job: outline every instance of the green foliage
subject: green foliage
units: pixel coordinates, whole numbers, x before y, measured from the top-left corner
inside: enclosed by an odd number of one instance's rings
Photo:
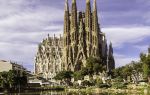
[[[95,83],[97,84],[95,85],[99,87],[99,85],[103,84],[102,79],[98,79],[100,78],[96,79]]]
[[[79,71],[74,72],[74,76],[72,76],[76,79],[74,80],[81,80],[85,77],[84,76],[88,75],[88,69],[84,67],[85,68],[83,68]]]
[[[148,55],[141,53],[140,57],[143,69],[144,77],[149,79],[150,75],[150,55]]]
[[[88,69],[85,67],[84,66],[81,70],[82,75],[85,75],[83,76],[88,75]]]
[[[145,64],[146,58],[146,54],[141,53],[140,56],[141,62],[144,62]]]
[[[92,75],[94,73],[93,68],[93,63],[95,63],[95,62],[94,58],[90,57],[87,59],[86,69],[87,68],[89,74]]]
[[[99,86],[97,87],[102,88],[107,88],[111,87],[111,86],[105,83],[106,84],[99,84]]]
[[[103,69],[102,64],[96,63],[95,63],[93,66],[93,71],[97,74],[102,71],[102,67]]]
[[[133,61],[132,63],[133,65],[133,69],[139,72],[143,72],[142,65],[142,63],[141,62],[137,62],[137,63]]]
[[[112,87],[107,83],[103,83],[102,79],[98,78],[97,79],[93,81],[93,84],[98,87],[101,88],[107,88]]]
[[[135,61],[131,62],[131,64],[121,67],[118,68],[113,71],[114,76],[115,78],[119,76],[119,77],[124,78],[125,78],[126,80],[127,76],[131,76],[133,74],[133,70],[134,72],[143,73],[145,78],[148,79],[150,78],[150,55],[147,55],[143,53],[141,53],[140,56],[140,61],[138,62],[133,62]]]
[[[86,80],[82,82],[81,85],[84,86],[93,86],[93,83],[89,81]]]
[[[148,78],[149,73],[150,75],[150,70],[147,64],[144,63],[143,66],[143,70],[145,79],[147,76]]]
[[[127,85],[121,82],[116,82],[112,84],[112,87],[116,89],[126,89],[127,87]]]
[[[76,80],[80,80],[84,78],[84,76],[88,75],[92,76],[94,73],[97,74],[100,72],[101,72],[105,69],[104,68],[102,64],[101,59],[96,58],[92,57],[89,57],[87,60],[87,62],[86,67],[81,68],[81,70],[79,71],[74,72],[73,76],[75,79]]]
[[[87,62],[86,67],[89,74],[90,75],[94,74],[94,73],[98,74],[98,73],[103,71],[104,69],[103,65],[102,64],[102,60],[98,58],[90,57],[87,59]]]
[[[81,70],[79,71],[74,72],[74,76],[75,80],[80,80],[84,78],[84,75],[83,75]]]
[[[125,66],[122,70],[122,74],[125,79],[128,77],[126,76],[131,76],[132,75],[133,67],[129,66]]]
[[[143,66],[141,67],[143,67],[144,77],[146,77],[146,78],[150,76],[150,55],[146,56],[146,54],[141,54],[140,56],[141,62]]]
[[[73,77],[73,72],[71,71],[62,71],[60,72],[53,78],[57,80],[70,79]]]
[[[113,70],[113,74],[114,78],[121,77],[119,78],[127,79],[128,76],[130,76],[130,78],[133,73],[133,71],[140,72],[142,72],[142,64],[140,62],[136,62],[132,61],[130,64],[117,68]]]
[[[123,82],[123,78],[122,78],[119,76],[117,77],[112,81],[117,82]]]
[[[0,75],[0,86],[7,89],[8,88],[13,88],[18,86],[19,85],[23,87],[24,86],[26,86],[27,82],[27,74],[26,76],[25,72],[18,71],[12,70],[8,71],[10,72],[1,72]],[[22,72],[22,76],[21,74]]]

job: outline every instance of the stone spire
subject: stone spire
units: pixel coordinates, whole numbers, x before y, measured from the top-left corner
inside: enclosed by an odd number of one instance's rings
[[[150,47],[149,45],[148,51],[148,55],[150,55]]]
[[[113,53],[112,42],[110,42],[109,48],[109,52],[111,56]]]
[[[78,19],[80,19],[79,22],[79,43],[82,44],[83,44],[83,40],[85,40],[84,37],[83,33],[84,35],[84,27],[83,22],[82,13],[80,14],[81,16],[82,17]]]
[[[91,15],[91,5],[90,0],[86,0],[86,6],[85,19],[85,28],[87,37],[86,35],[87,49],[88,53],[89,52],[88,56],[90,56],[91,52],[89,51],[91,51],[91,47],[93,46],[89,45],[92,43],[92,30],[91,32],[92,28],[92,22],[91,18],[92,20]]]
[[[89,3],[90,1],[91,0],[86,0],[86,3]]]
[[[91,7],[90,0],[86,0],[86,18],[85,16],[86,22],[86,28],[91,28]]]
[[[65,37],[64,42],[64,46],[67,46],[69,42],[67,41],[69,41],[68,37],[69,37],[70,26],[70,22],[69,11],[68,0],[66,0],[65,4],[65,8],[64,21],[64,39]]]
[[[76,0],[72,0],[72,5],[71,18],[71,33],[70,34],[71,38],[70,36],[71,40],[71,45],[72,43],[71,48],[72,51],[69,51],[73,53],[72,57],[71,60],[72,58],[72,63],[74,63],[77,55],[78,49],[77,45],[78,43],[78,32],[77,19],[77,11]]]
[[[94,0],[93,7],[92,20],[92,34],[95,39],[95,40],[92,41],[92,43],[93,43],[95,47],[95,51],[92,52],[95,52],[95,55],[98,56],[100,55],[99,47],[100,49],[99,42],[99,31],[100,33],[99,28],[98,20],[97,9],[96,0]]]
[[[96,0],[94,0],[93,6],[93,10],[96,10],[97,12],[97,5]]]
[[[114,58],[113,53],[112,43],[110,42],[108,54],[108,70],[111,72],[114,68],[115,70],[115,62]]]
[[[98,20],[97,9],[96,0],[94,0],[93,7],[93,31],[97,32],[98,30]]]
[[[85,15],[86,23],[86,28],[90,28],[91,26],[91,7],[90,0],[86,0],[86,17]]]
[[[71,27],[72,26],[71,28],[75,31],[77,31],[77,11],[76,0],[72,0],[72,8],[71,17],[72,15],[71,20],[71,25],[72,23]]]
[[[76,3],[76,0],[72,0],[72,3]]]
[[[68,0],[66,0],[65,5],[65,11],[69,11]]]

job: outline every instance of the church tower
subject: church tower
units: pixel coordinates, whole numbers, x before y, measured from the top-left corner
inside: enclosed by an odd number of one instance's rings
[[[72,58],[71,59],[73,60],[71,60],[73,64],[75,61],[75,59],[77,55],[78,47],[77,48],[78,40],[78,33],[77,20],[77,11],[76,0],[72,0],[72,5],[71,18],[71,46]]]
[[[64,49],[63,53],[64,61],[64,66],[65,70],[77,71],[81,69],[81,67],[86,66],[86,60],[90,57],[94,57],[102,59],[104,64],[106,65],[107,55],[107,43],[105,37],[101,31],[100,30],[100,26],[99,28],[97,9],[96,0],[94,0],[93,5],[93,11],[91,8],[91,4],[90,0],[86,0],[86,8],[85,12],[77,12],[77,9],[76,0],[72,0],[72,4],[71,8],[72,8],[70,12],[69,11],[68,0],[66,0],[65,6],[64,29]],[[106,58],[101,58],[104,57]]]
[[[113,54],[112,42],[109,46],[109,50],[108,52],[107,45],[107,40],[105,34],[106,33],[101,32],[99,25],[98,18],[96,0],[93,0],[93,9],[91,9],[91,4],[90,0],[86,0],[86,6],[85,11],[81,12],[77,12],[77,9],[76,0],[72,0],[71,9],[69,7],[68,0],[65,0],[64,17],[64,24],[63,39],[62,37],[58,38],[54,36],[55,37],[49,37],[43,40],[43,42],[39,44],[39,49],[37,55],[35,59],[35,66],[36,74],[39,74],[43,73],[43,76],[48,79],[53,79],[54,77],[58,72],[66,70],[67,71],[78,71],[82,70],[83,67],[86,67],[87,63],[87,59],[90,57],[101,59],[101,62],[98,63],[102,65],[102,66],[107,67],[108,70],[111,71],[115,68],[115,62]],[[150,48],[149,51],[150,53]]]
[[[113,54],[113,50],[112,43],[110,42],[108,54],[108,66],[107,67],[109,72],[111,72],[114,68],[115,70],[115,62]]]
[[[86,38],[87,52],[87,53],[88,58],[91,54],[92,44],[92,20],[91,9],[91,5],[90,0],[86,0],[86,5],[85,18],[85,24]]]
[[[148,49],[148,53],[150,56],[150,45]]]
[[[94,0],[93,7],[92,20],[92,41],[93,49],[92,53],[93,51],[93,56],[100,56],[99,49],[99,36],[98,36],[100,31],[99,30],[98,17],[97,13],[97,9],[96,0]]]
[[[64,58],[65,62],[68,63],[69,52],[70,38],[70,20],[69,11],[68,0],[66,0],[65,4],[65,8],[64,19],[64,33],[63,38],[64,42],[63,40],[64,44],[63,42],[64,46],[64,52],[63,50]],[[63,64],[63,68],[65,68],[65,64]]]

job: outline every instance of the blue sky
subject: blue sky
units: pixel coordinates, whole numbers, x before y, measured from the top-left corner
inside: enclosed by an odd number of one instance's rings
[[[0,0],[0,59],[14,61],[22,64],[30,70],[33,70],[34,60],[37,50],[38,44],[43,40],[41,39],[45,38],[49,33],[52,37],[54,33],[58,35],[63,33],[63,27],[64,5],[64,0]],[[107,34],[108,43],[112,41],[114,49],[114,54],[116,62],[116,67],[121,66],[126,64],[133,60],[139,60],[139,52],[146,52],[149,45],[150,39],[150,0],[97,0],[98,11],[99,19],[100,26],[102,31]],[[83,11],[85,10],[85,0],[77,0],[78,6],[78,10]],[[71,3],[71,0],[68,1]]]

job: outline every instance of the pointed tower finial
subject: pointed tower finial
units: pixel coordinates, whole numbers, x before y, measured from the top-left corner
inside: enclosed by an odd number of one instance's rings
[[[96,0],[94,0],[93,6],[93,10],[97,10],[97,7]]]
[[[76,0],[72,0],[72,3],[76,3]]]
[[[75,32],[77,28],[77,11],[76,0],[72,0],[72,5],[71,18],[71,22],[72,26],[71,24],[72,30],[73,28]]]
[[[112,42],[110,40],[110,44],[112,47]]]
[[[55,35],[54,33],[54,37],[55,39]]]
[[[61,33],[60,35],[60,40],[61,38]]]
[[[150,54],[150,46],[149,44],[148,51],[149,56]]]
[[[89,3],[90,1],[91,0],[86,0],[86,3]]]
[[[65,5],[65,11],[68,11],[68,9],[69,11],[68,0],[66,0]]]
[[[109,48],[111,53],[113,54],[113,50],[112,43],[110,40]]]

